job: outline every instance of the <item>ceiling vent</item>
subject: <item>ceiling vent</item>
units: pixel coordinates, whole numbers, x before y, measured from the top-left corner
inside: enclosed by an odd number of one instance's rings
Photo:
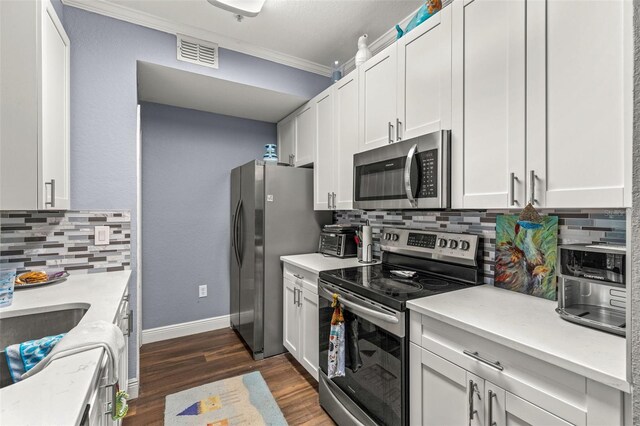
[[[217,44],[177,34],[177,58],[178,60],[218,69],[218,46]]]

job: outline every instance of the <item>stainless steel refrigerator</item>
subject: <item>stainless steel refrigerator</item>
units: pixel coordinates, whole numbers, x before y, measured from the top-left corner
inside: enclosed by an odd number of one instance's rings
[[[332,222],[331,212],[317,212],[313,210],[313,170],[268,164],[261,161],[253,161],[232,170],[231,179],[231,324],[245,342],[255,359],[276,355],[286,351],[283,345],[283,280],[280,256],[285,255],[309,253],[317,251],[320,230],[322,225]]]

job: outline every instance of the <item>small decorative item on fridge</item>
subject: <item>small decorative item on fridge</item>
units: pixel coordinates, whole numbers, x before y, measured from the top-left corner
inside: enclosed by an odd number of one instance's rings
[[[369,35],[365,34],[359,37],[357,45],[358,45],[358,50],[355,57],[355,65],[358,66],[364,63],[373,56],[370,50],[367,46],[367,39]]]
[[[343,312],[337,294],[333,294],[333,301],[331,305],[334,309],[331,320],[331,324],[329,340],[328,363],[328,378],[341,377],[345,376],[345,329]]]
[[[276,144],[266,144],[265,147],[265,152],[263,156],[263,161],[277,162],[278,160],[276,149]]]
[[[414,17],[410,21],[407,26],[404,30],[398,25],[396,25],[397,35],[397,39],[399,39],[413,29],[428,19],[436,13],[442,9],[442,4],[441,0],[427,0],[420,8]]]
[[[529,203],[520,215],[501,215],[496,218],[496,247],[495,286],[527,294],[552,300],[556,300],[556,273],[558,230],[558,216],[541,217]]]

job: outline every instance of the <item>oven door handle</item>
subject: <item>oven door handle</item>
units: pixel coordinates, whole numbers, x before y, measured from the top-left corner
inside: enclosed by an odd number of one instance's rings
[[[413,189],[411,183],[411,169],[414,161],[417,148],[417,144],[414,144],[410,149],[407,155],[404,171],[404,181],[406,196],[410,203],[413,207],[417,207],[417,203],[413,194]]]
[[[333,292],[333,293],[325,288],[322,288],[323,293],[328,300],[332,300],[333,294],[338,294],[340,303],[351,310],[365,315],[368,315],[374,318],[390,323],[395,324],[399,323],[399,319],[395,316],[376,310],[363,306],[351,300],[346,298],[343,294],[337,291]]]

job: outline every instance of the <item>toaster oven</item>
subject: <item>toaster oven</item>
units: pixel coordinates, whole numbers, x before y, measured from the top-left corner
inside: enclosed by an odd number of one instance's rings
[[[342,258],[351,257],[355,257],[357,254],[357,245],[355,241],[355,232],[330,232],[322,231],[320,235],[318,252],[324,254]]]
[[[605,245],[567,245],[559,247],[558,306],[556,310],[563,319],[586,326],[624,336],[626,332],[626,292],[625,271],[626,253],[624,249],[616,246],[612,247]]]

